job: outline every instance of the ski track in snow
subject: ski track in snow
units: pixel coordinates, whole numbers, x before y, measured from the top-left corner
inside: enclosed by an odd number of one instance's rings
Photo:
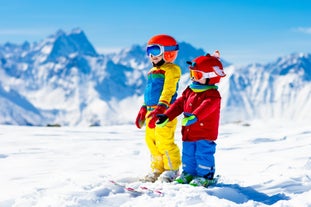
[[[137,129],[133,126],[109,126],[86,128],[63,127],[58,128],[8,126],[0,126],[0,207],[46,207],[94,207],[105,206],[113,207],[146,206],[157,207],[161,206],[174,207],[193,206],[197,207],[214,206],[311,206],[311,187],[311,157],[310,153],[311,139],[311,132],[306,124],[292,126],[270,123],[254,122],[248,127],[238,124],[221,125],[219,138],[217,142],[216,163],[216,171],[221,177],[217,185],[209,188],[195,187],[180,184],[154,183],[146,183],[142,185],[152,189],[158,189],[165,194],[161,196],[150,193],[139,195],[127,192],[124,188],[111,184],[111,180],[137,187],[142,183],[136,181],[149,171],[149,153],[144,142],[144,131]],[[176,141],[181,146],[180,126],[176,131]]]

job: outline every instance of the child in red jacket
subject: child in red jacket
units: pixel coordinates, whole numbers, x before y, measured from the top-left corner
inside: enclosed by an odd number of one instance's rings
[[[188,61],[192,83],[183,91],[182,96],[177,99],[164,114],[158,115],[157,126],[161,127],[182,113],[184,114],[184,118],[182,120],[182,170],[183,170],[180,176],[176,178],[176,181],[183,184],[189,183],[194,186],[205,186],[209,185],[214,176],[215,170],[215,160],[214,156],[216,148],[215,140],[217,139],[219,125],[221,97],[216,85],[225,74],[223,70],[223,66],[219,59],[219,53],[217,50],[214,55],[199,56],[192,61]]]

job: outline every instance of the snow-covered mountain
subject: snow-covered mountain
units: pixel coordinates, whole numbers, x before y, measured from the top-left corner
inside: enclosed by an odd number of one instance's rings
[[[221,87],[226,89],[224,97],[224,108],[223,113],[227,121],[233,120],[234,121],[249,119],[272,119],[285,120],[306,119],[310,120],[311,104],[311,54],[301,54],[289,55],[278,59],[274,62],[266,65],[255,64],[240,68],[233,68],[228,69],[230,76],[221,83]]]
[[[132,123],[143,100],[142,96],[146,80],[146,74],[151,66],[146,56],[145,45],[134,45],[117,53],[109,54],[98,54],[95,49],[81,29],[75,29],[67,33],[61,30],[39,42],[31,43],[26,42],[20,45],[9,43],[0,45],[0,124],[29,125],[45,125],[49,124],[72,125],[105,125],[127,123]],[[238,68],[223,60],[227,76],[220,84],[220,90],[223,96],[222,115],[223,121],[244,121],[248,119],[267,118],[310,119],[310,104],[311,54],[293,54],[266,65],[256,64]],[[179,55],[176,61],[181,67],[183,74],[179,89],[180,93],[189,82],[185,61],[206,53],[203,49],[195,48],[186,42],[181,42]]]
[[[19,125],[17,124],[28,125],[33,125],[38,124],[43,117],[41,116],[40,111],[36,108],[24,97],[15,91],[10,89],[11,88],[3,88],[0,84],[0,123],[3,124],[14,124]],[[22,116],[20,115],[23,114]]]

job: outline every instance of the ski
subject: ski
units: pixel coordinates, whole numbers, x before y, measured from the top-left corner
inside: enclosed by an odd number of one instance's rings
[[[160,196],[164,196],[164,193],[159,189],[152,189],[148,187],[144,186],[140,186],[140,190],[141,189],[144,191],[146,191],[153,194]]]
[[[163,196],[164,194],[161,190],[157,189],[153,189],[142,185],[140,184],[137,186],[133,186],[132,188],[131,183],[120,183],[116,181],[112,180],[109,180],[111,183],[121,188],[122,188],[127,192],[136,196],[142,195],[145,194],[157,196]]]
[[[130,193],[131,195],[136,196],[146,195],[153,196],[164,196],[164,192],[159,188],[154,187],[156,186],[149,187],[149,184],[153,184],[151,183],[141,182],[139,181],[135,182],[123,183],[113,180],[109,180],[111,183],[119,187],[124,190],[124,192]],[[199,186],[189,185],[195,187],[200,187],[209,188],[215,186],[218,182],[220,178],[220,175],[216,175],[206,186]],[[188,184],[181,184],[177,182],[171,182],[171,184],[190,185]]]
[[[125,191],[130,193],[139,195],[143,193],[141,191],[137,191],[136,189],[129,187],[125,184],[121,183],[118,182],[113,180],[109,180],[111,183],[125,190]]]

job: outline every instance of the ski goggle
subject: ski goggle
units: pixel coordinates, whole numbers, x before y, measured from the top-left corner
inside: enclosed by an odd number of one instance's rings
[[[166,51],[175,51],[179,49],[178,45],[170,46],[164,46],[156,44],[152,44],[154,45],[147,45],[147,50],[146,48],[147,54],[148,56],[152,56],[151,55],[156,57],[160,56]]]
[[[203,79],[204,78],[212,78],[217,77],[217,73],[216,75],[215,72],[204,72],[197,70],[191,70],[190,68],[190,75],[191,79],[198,80],[198,81]]]

